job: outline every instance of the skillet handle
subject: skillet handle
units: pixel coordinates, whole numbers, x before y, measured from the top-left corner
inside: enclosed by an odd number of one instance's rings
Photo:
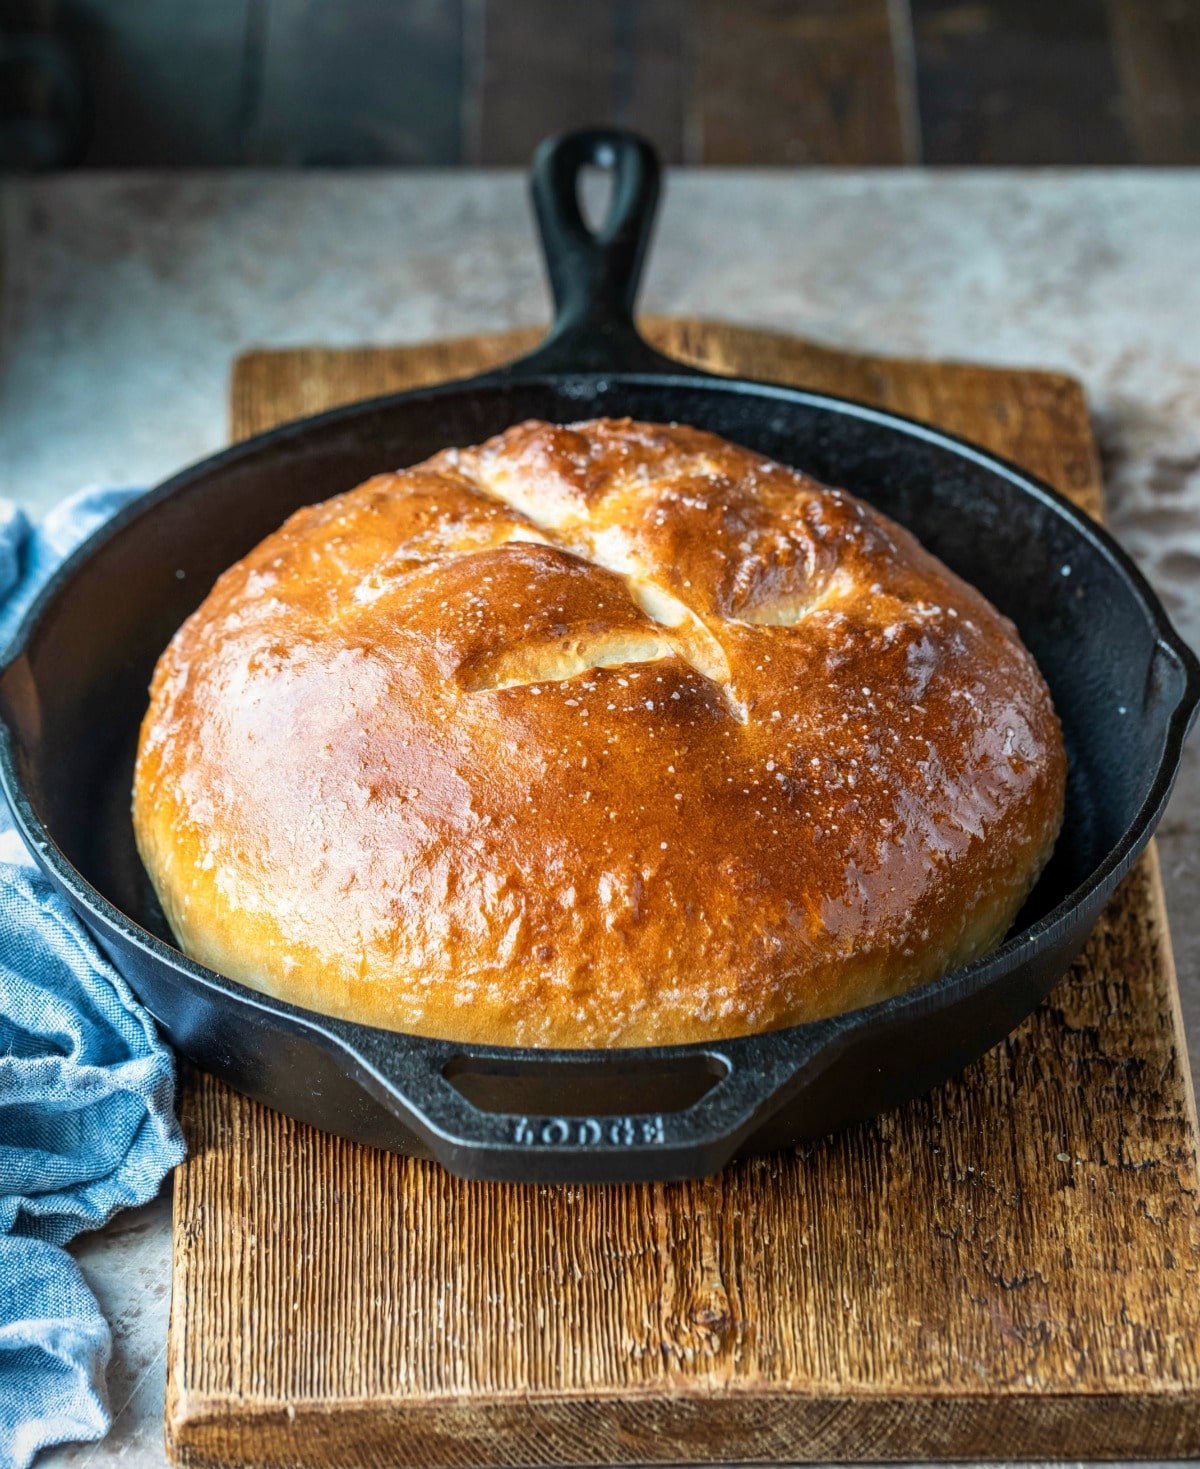
[[[656,1078],[657,1069],[642,1052],[632,1070],[623,1067],[621,1053],[508,1052],[388,1033],[338,1021],[326,1021],[327,1031],[364,1085],[452,1173],[465,1178],[538,1183],[626,1183],[673,1180],[709,1175],[726,1164],[746,1137],[795,1094],[837,1049],[845,1026],[836,1020],[789,1031],[787,1046],[757,1037],[661,1053],[662,1069],[690,1083],[672,1110],[669,1086],[660,1089],[662,1110],[614,1113],[607,1104],[592,1112],[588,1102],[623,1084],[634,1097]],[[493,1084],[498,1110],[485,1109],[466,1095],[467,1076]],[[531,1100],[529,1112],[506,1109],[523,1091]],[[560,1109],[552,1113],[536,1110],[538,1092]]]
[[[658,353],[641,338],[634,323],[633,310],[652,232],[660,187],[660,164],[652,144],[632,132],[611,128],[588,128],[545,140],[535,152],[531,174],[531,190],[555,307],[555,318],[548,336],[534,352],[505,369],[505,376],[537,376],[552,373],[667,371],[676,374],[690,370]],[[583,169],[591,164],[612,174],[612,192],[606,218],[594,232],[584,220],[577,193]]]

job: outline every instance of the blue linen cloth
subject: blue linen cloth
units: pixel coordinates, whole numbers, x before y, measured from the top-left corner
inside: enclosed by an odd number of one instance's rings
[[[153,1199],[165,1175],[185,1154],[174,1111],[174,1059],[158,1038],[152,1021],[68,906],[32,863],[0,799],[0,1467],[25,1469],[39,1450],[60,1442],[101,1438],[111,1424],[103,1374],[111,1351],[111,1333],[76,1263],[62,1246],[80,1232],[103,1225],[117,1210]],[[67,553],[136,491],[86,490],[55,509],[38,528],[12,503],[0,500],[0,658],[38,588]]]

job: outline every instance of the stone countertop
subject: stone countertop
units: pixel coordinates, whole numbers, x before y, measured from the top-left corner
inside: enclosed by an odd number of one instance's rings
[[[81,175],[7,182],[3,204],[2,311],[0,318],[0,491],[39,511],[86,482],[149,483],[223,444],[230,361],[249,346],[392,343],[544,321],[548,308],[521,177],[511,173],[236,173]],[[1158,588],[1185,636],[1200,642],[1200,171],[1095,172],[680,172],[671,176],[642,302],[648,311],[709,316],[799,334],[847,349],[1062,369],[1083,379],[1096,419],[1114,529]],[[137,1469],[163,1464],[161,1425],[169,1286],[169,1202],[164,1198],[79,1241],[73,1250],[115,1326],[116,1346],[108,1381],[117,1424],[104,1444],[62,1449],[42,1457],[40,1469],[118,1463]],[[1159,840],[1194,1070],[1200,1052],[1200,740],[1194,741]]]

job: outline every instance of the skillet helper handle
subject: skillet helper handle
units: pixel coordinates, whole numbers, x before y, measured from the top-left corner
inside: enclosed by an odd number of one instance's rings
[[[633,311],[652,231],[660,187],[660,162],[651,144],[632,132],[611,128],[587,128],[547,140],[536,149],[531,170],[531,190],[555,307],[555,318],[548,337],[534,352],[506,370],[514,376],[528,376],[546,373],[672,371],[687,370],[650,348],[635,328]],[[578,193],[582,172],[589,164],[612,173],[611,197],[605,220],[594,231],[583,218]]]
[[[679,1109],[616,1114],[570,1110],[555,1114],[483,1109],[470,1100],[454,1081],[465,1070],[499,1075],[511,1084],[560,1066],[607,1066],[604,1058],[589,1063],[581,1052],[533,1057],[381,1032],[336,1021],[327,1023],[369,1091],[424,1143],[430,1154],[450,1172],[463,1178],[555,1184],[666,1181],[712,1174],[726,1164],[758,1123],[790,1098],[835,1034],[824,1022],[792,1032],[794,1043],[782,1052],[751,1037],[740,1042],[719,1043],[690,1052],[689,1060],[713,1082],[697,1099]],[[561,1082],[552,1088],[557,1096],[571,1090]]]

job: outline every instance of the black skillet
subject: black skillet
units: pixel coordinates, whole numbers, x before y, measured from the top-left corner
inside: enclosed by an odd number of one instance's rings
[[[437,1159],[459,1175],[524,1181],[624,1181],[704,1175],[740,1155],[831,1131],[923,1092],[999,1041],[1045,996],[1079,950],[1106,900],[1146,843],[1164,807],[1200,694],[1200,668],[1133,565],[1100,528],[1045,485],[981,450],[928,427],[852,402],[785,387],[713,377],[659,356],[637,335],[631,314],[658,193],[658,163],[647,144],[620,132],[584,131],[541,147],[533,165],[533,190],[557,311],[550,337],[528,359],[476,379],[362,403],[272,431],[186,470],[131,506],[69,559],[29,615],[0,679],[0,782],[35,855],[180,1050],[245,1093],[336,1134]],[[1071,760],[1065,825],[1054,858],[1005,945],[991,956],[919,990],[861,1011],[786,1030],[705,1045],[589,1053],[487,1048],[390,1033],[310,1013],[251,991],[187,959],[174,947],[134,851],[128,808],[134,743],[155,658],[220,573],[299,506],[347,489],[377,471],[418,461],[446,445],[474,443],[526,417],[566,421],[602,414],[699,425],[858,493],[912,529],[927,546],[1013,618],[1050,682]],[[605,226],[591,234],[576,203],[579,174],[590,163],[613,171],[613,196]]]

